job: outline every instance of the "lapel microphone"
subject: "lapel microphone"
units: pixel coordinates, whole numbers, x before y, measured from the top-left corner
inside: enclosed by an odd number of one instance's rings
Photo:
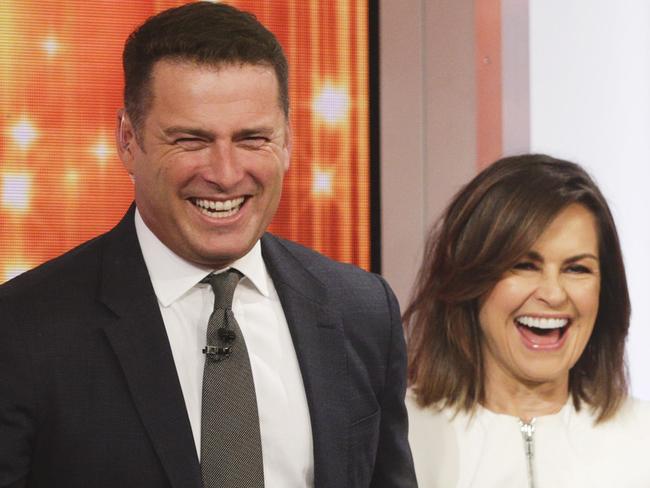
[[[216,346],[208,344],[202,351],[206,356],[208,358],[213,361],[219,362],[228,358],[232,352],[232,345],[235,341],[237,336],[235,331],[229,328],[223,327],[218,329],[217,333],[218,339],[224,344]]]

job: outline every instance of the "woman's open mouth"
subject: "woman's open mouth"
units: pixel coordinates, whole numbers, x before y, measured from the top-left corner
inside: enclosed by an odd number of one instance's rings
[[[528,315],[524,315],[515,318],[515,323],[525,345],[530,348],[536,350],[548,350],[560,348],[563,344],[566,333],[571,323],[570,319],[566,317],[539,317]]]

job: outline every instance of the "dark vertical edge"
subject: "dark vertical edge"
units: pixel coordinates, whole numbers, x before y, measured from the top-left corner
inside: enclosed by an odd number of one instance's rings
[[[370,270],[376,273],[381,273],[381,212],[380,135],[380,60],[379,53],[380,49],[379,42],[379,0],[368,0],[368,20],[369,84],[369,127],[370,201]]]

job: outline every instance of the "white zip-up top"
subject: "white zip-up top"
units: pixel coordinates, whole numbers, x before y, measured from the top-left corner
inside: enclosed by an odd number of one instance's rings
[[[495,413],[480,407],[473,416],[463,413],[456,415],[450,410],[437,411],[431,408],[421,409],[416,405],[414,397],[409,393],[406,400],[409,413],[409,435],[419,488],[577,488],[650,488],[650,465],[647,448],[650,442],[650,403],[632,399],[627,400],[619,413],[609,421],[594,427],[594,416],[586,405],[578,413],[570,401],[556,414],[534,418],[534,423],[524,423],[515,417]]]

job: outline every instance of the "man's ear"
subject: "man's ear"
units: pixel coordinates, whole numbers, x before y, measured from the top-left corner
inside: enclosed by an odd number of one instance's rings
[[[130,175],[133,176],[134,152],[136,144],[137,145],[135,129],[125,109],[123,108],[118,110],[116,120],[116,129],[115,133],[117,152],[124,166]]]
[[[283,147],[284,163],[284,167],[285,173],[289,169],[292,149],[292,129],[291,125],[289,121],[287,121],[286,125],[284,146]]]

